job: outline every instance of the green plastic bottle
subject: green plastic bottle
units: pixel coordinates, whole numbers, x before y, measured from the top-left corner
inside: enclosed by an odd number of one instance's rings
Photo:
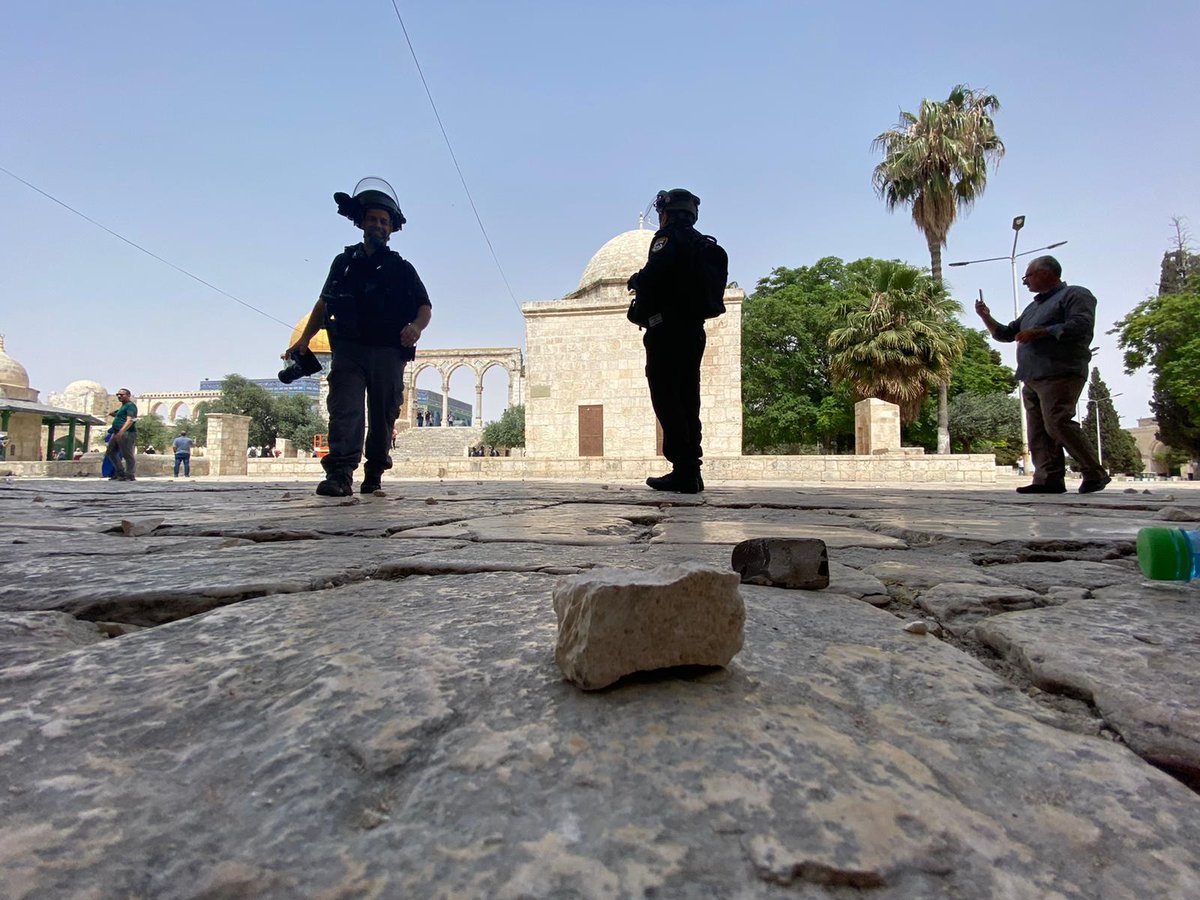
[[[1139,531],[1136,543],[1137,556],[1142,573],[1149,579],[1167,581],[1190,581],[1200,576],[1200,531],[1163,527],[1147,527]]]

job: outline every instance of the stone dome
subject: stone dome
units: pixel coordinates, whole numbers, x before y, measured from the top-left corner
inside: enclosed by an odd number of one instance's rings
[[[83,397],[90,393],[94,395],[107,395],[107,389],[95,381],[84,379],[71,382],[62,392],[64,396]]]
[[[582,290],[598,281],[608,279],[619,279],[623,282],[644,266],[654,231],[645,228],[628,231],[618,235],[607,242],[595,253],[585,268],[581,277],[578,290]]]
[[[315,354],[332,354],[326,329],[320,329],[313,337],[309,345],[309,350]],[[292,331],[288,346],[294,345],[300,338],[309,320],[309,315],[305,314],[298,322]]]
[[[29,377],[25,367],[7,354],[5,350],[4,336],[0,334],[0,385],[25,389],[30,389]]]

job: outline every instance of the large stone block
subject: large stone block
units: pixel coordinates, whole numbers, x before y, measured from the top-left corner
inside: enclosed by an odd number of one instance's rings
[[[823,540],[812,538],[756,538],[739,542],[732,550],[731,564],[743,582],[788,588],[810,590],[827,588],[830,582],[828,552]]]
[[[697,563],[686,563],[647,570],[605,568],[559,581],[553,592],[553,603],[559,630],[555,657],[566,678],[586,690],[601,689],[631,673],[681,665],[725,665],[742,649],[745,608],[738,590],[739,576]]]

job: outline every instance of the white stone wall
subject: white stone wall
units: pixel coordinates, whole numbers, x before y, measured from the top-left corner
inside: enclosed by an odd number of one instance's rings
[[[857,455],[869,455],[899,452],[901,448],[901,430],[900,407],[896,404],[876,398],[867,398],[854,405],[855,423],[855,451]]]
[[[212,475],[247,475],[247,462],[246,449],[248,445],[248,431],[251,418],[247,416],[228,414],[214,414],[207,417],[207,439],[206,454]]]
[[[41,459],[45,448],[41,440],[42,434],[41,415],[26,413],[12,413],[9,417],[5,460],[35,461]]]
[[[604,457],[643,458],[655,456],[656,423],[646,382],[642,331],[625,319],[629,298],[623,280],[597,284],[583,295],[557,301],[525,304],[526,332],[526,450],[529,458],[569,458],[579,456],[579,406],[600,404],[604,410]],[[745,295],[739,288],[726,291],[727,314],[707,322],[708,345],[701,371],[703,446],[706,455],[741,455],[742,415],[740,365],[741,306]]]

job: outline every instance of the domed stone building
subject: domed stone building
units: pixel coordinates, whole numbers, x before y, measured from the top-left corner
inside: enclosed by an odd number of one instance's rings
[[[104,420],[89,413],[39,403],[39,391],[31,388],[27,369],[7,353],[4,336],[0,334],[0,431],[1,459],[17,461],[34,461],[44,457],[42,445],[43,425],[49,427],[47,444],[53,442],[55,428],[60,425],[68,425],[68,452],[73,451],[75,444],[75,426],[80,423],[85,427],[82,444],[86,446],[91,426],[103,424]]]
[[[652,458],[661,454],[661,433],[651,405],[646,379],[642,330],[625,319],[630,299],[626,285],[630,276],[645,264],[653,231],[643,228],[618,234],[596,252],[584,269],[577,288],[559,300],[522,304],[526,327],[526,455],[530,458]],[[726,315],[706,321],[707,347],[701,371],[701,415],[705,457],[742,456],[741,349],[741,315],[745,292],[733,285],[725,290]]]
[[[96,381],[82,379],[70,383],[62,392],[49,394],[49,400],[52,405],[66,409],[87,413],[95,416],[106,417],[110,411],[119,407],[114,395],[110,394],[107,389]]]

